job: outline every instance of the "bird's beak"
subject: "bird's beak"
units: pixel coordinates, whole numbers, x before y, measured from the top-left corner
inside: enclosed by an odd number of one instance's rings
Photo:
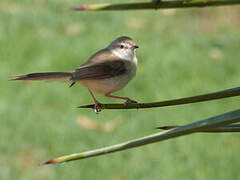
[[[140,47],[137,45],[133,45],[133,49],[136,49]]]

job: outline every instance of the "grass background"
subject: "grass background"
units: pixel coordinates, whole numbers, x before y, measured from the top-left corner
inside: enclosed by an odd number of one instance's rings
[[[70,163],[63,166],[37,166],[42,162],[56,156],[93,149],[117,143],[157,132],[154,128],[157,126],[185,124],[239,108],[239,98],[233,98],[198,104],[173,107],[138,110],[106,110],[97,115],[90,110],[82,110],[75,108],[79,105],[87,104],[92,102],[87,90],[78,85],[69,89],[67,83],[50,83],[40,82],[24,83],[7,81],[9,75],[34,72],[55,71],[71,71],[80,65],[94,52],[105,46],[115,38],[122,35],[127,35],[133,38],[140,47],[138,51],[139,67],[137,75],[126,88],[116,94],[128,96],[141,102],[148,102],[190,96],[239,86],[240,46],[240,10],[239,6],[200,9],[105,12],[73,12],[66,9],[80,4],[106,2],[102,0],[86,0],[82,1],[64,0],[0,0],[0,7],[0,148],[0,179],[9,180],[19,180],[32,179],[36,180],[95,179],[109,179],[113,180],[134,179],[219,179],[239,179],[239,158],[240,138],[238,134],[196,134],[123,152]],[[99,100],[103,102],[117,102],[117,101],[98,96]],[[111,0],[107,2],[120,2]]]

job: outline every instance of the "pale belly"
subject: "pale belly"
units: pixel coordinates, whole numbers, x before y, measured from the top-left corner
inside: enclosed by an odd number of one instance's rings
[[[130,72],[125,74],[110,78],[105,79],[91,80],[81,80],[79,81],[82,85],[86,87],[92,91],[103,95],[109,94],[117,91],[123,88],[134,76],[136,72],[136,69],[134,69]]]

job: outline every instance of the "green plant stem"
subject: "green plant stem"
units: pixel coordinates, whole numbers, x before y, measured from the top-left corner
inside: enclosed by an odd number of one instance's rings
[[[228,133],[236,132],[240,132],[240,124],[233,124],[235,125],[230,125],[218,127],[216,128],[208,129],[200,131],[198,132],[214,133],[225,133],[230,132]],[[155,129],[168,130],[173,129],[181,126],[161,126],[163,127],[158,127]]]
[[[222,126],[227,125],[238,122],[240,122],[240,109],[234,111],[203,120],[199,121],[186,125],[175,128],[171,130],[165,131],[133,140],[118,144],[94,150],[64,156],[55,158],[43,163],[43,165],[47,164],[51,164],[64,163],[70,161],[81,159],[83,159],[106,154],[124,150],[141,146],[173,138],[193,133],[210,129],[215,128]]]
[[[149,2],[130,3],[114,4],[109,3],[103,4],[95,4],[83,5],[79,7],[73,8],[70,9],[77,11],[91,11],[110,10],[133,10],[152,9],[158,9],[177,8],[191,8],[195,7],[199,8],[213,6],[233,5],[240,4],[240,0],[181,0],[165,1],[161,1],[158,3],[152,2],[149,0]]]
[[[229,89],[222,91],[220,91],[212,93],[195,96],[177,99],[170,100],[157,102],[146,103],[142,103],[122,104],[100,104],[100,108],[103,109],[133,109],[150,108],[159,107],[170,106],[187,104],[201,102],[219,99],[231,97],[238,96],[240,95],[240,87],[235,88]],[[92,105],[86,105],[80,106],[77,108],[90,108],[94,109],[94,104],[90,104]]]

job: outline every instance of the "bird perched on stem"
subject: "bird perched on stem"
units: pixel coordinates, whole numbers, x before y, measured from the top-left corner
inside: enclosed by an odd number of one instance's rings
[[[138,47],[131,38],[126,36],[123,36],[116,39],[112,42],[105,48],[97,52],[93,55],[83,64],[73,72],[49,72],[33,73],[22,75],[15,76],[10,80],[43,80],[66,79],[71,83],[70,87],[72,87],[75,83],[79,83],[86,87],[89,91],[94,101],[95,105],[95,111],[100,113],[101,109],[101,105],[94,95],[93,93],[98,93],[102,95],[107,97],[120,99],[125,100],[125,103],[135,103],[137,102],[127,97],[115,96],[111,94],[121,89],[135,76],[137,68],[137,64],[136,49]]]

